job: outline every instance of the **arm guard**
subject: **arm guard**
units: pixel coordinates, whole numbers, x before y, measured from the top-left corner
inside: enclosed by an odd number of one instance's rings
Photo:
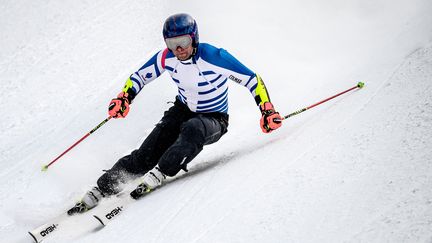
[[[133,88],[133,81],[132,83],[131,78],[128,78],[128,80],[126,80],[126,82],[122,90],[123,92],[128,94],[127,98],[129,102],[130,104],[135,97],[136,95],[136,93]]]
[[[255,101],[258,106],[260,106],[264,104],[266,102],[271,102],[270,99],[270,98],[264,83],[260,76],[258,74],[254,74],[256,75],[257,82],[257,86],[255,92],[256,96],[255,97]]]

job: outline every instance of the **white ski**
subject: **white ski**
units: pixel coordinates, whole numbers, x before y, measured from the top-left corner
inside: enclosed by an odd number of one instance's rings
[[[122,197],[118,197],[117,199],[112,202],[106,205],[101,205],[101,207],[97,207],[92,213],[93,213],[93,217],[103,226],[105,226],[124,211],[127,206],[135,200],[133,199],[127,194]]]
[[[76,221],[81,221],[83,218],[87,228],[96,228],[101,226],[105,226],[122,213],[129,204],[151,192],[146,190],[139,194],[135,199],[131,197],[130,193],[126,192],[121,193],[102,202],[95,208],[83,213],[77,213],[73,215],[68,215],[67,212],[60,215],[50,220],[46,223],[29,232],[29,233],[36,243],[38,243],[56,234],[59,234],[63,228],[70,228],[71,224],[81,222],[73,222]],[[134,190],[136,193],[137,189]]]
[[[102,226],[105,226],[122,213],[129,204],[136,201],[140,198],[148,194],[152,191],[146,189],[141,186],[142,184],[136,188],[132,193],[123,193],[117,196],[114,201],[109,204],[105,205],[102,207],[97,207],[93,212],[93,217],[99,221]]]
[[[38,243],[52,235],[61,229],[63,224],[66,219],[70,217],[67,213],[64,213],[50,220],[46,223],[40,226],[29,232],[29,233],[32,237],[36,243]]]

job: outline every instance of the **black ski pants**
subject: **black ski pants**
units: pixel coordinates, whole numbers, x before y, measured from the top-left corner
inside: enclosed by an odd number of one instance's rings
[[[121,184],[143,175],[157,165],[158,165],[162,173],[168,176],[175,176],[182,169],[187,171],[186,167],[189,162],[198,155],[204,146],[218,141],[227,131],[228,123],[228,115],[221,113],[197,113],[191,112],[187,106],[182,103],[177,99],[172,107],[165,112],[162,118],[145,140],[141,146],[130,154],[122,158],[110,169],[106,171],[97,181],[98,187],[106,194],[115,194],[119,192]]]

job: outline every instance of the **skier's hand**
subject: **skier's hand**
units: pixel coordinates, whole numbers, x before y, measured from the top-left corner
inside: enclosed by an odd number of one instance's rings
[[[275,111],[273,106],[271,102],[266,102],[260,106],[260,108],[262,115],[260,122],[260,124],[261,128],[264,133],[269,133],[279,128],[282,124],[282,118],[279,114],[279,113]]]
[[[122,92],[118,94],[117,98],[112,99],[109,105],[108,112],[111,117],[116,118],[122,118],[126,117],[129,111],[129,104],[130,102],[128,98],[128,93]]]

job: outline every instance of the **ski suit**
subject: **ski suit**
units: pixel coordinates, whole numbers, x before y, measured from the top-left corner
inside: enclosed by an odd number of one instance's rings
[[[159,51],[138,70],[129,77],[123,89],[133,99],[144,87],[163,73],[167,71],[178,88],[178,94],[172,107],[165,111],[164,115],[140,147],[118,161],[111,169],[106,171],[97,181],[98,186],[104,193],[113,194],[120,192],[119,184],[143,175],[157,165],[162,173],[168,176],[174,176],[182,169],[187,171],[186,166],[203,148],[203,146],[217,141],[227,132],[228,122],[228,78],[249,89],[258,106],[270,101],[266,88],[260,76],[251,71],[225,50],[217,48],[207,43],[200,43],[191,59],[184,61],[179,61],[169,49]]]

